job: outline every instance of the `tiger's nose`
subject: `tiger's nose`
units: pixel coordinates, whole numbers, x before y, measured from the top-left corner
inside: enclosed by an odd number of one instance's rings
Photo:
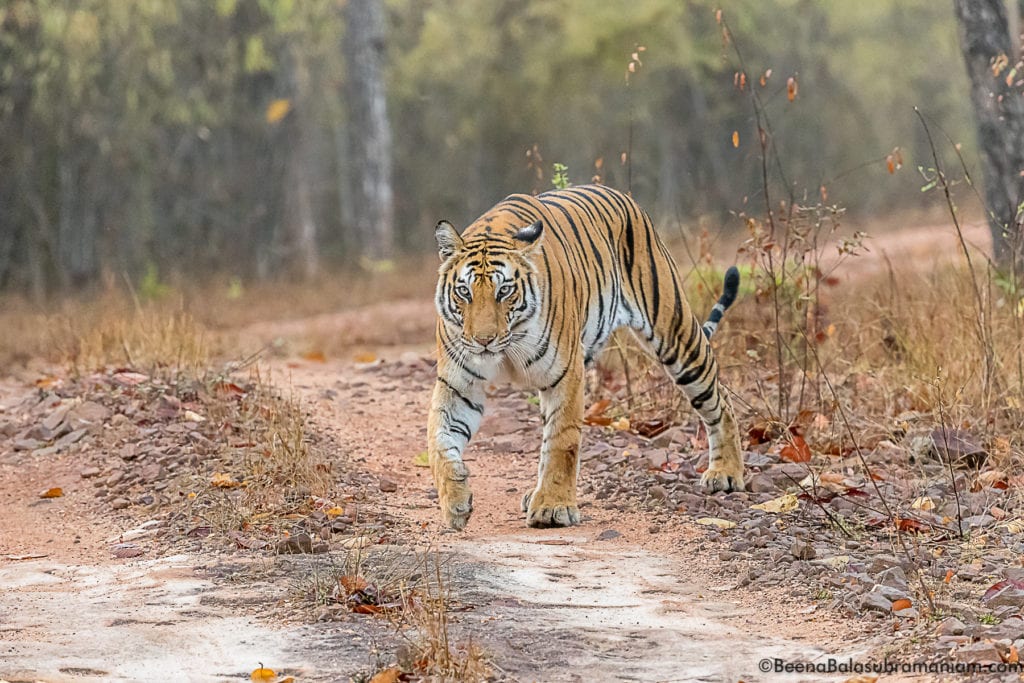
[[[486,346],[492,342],[496,337],[495,333],[488,335],[478,335],[474,336],[474,340],[479,344],[483,346]]]

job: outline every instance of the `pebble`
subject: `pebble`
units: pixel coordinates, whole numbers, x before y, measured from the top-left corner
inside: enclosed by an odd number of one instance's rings
[[[1024,606],[1024,590],[1011,585],[1000,590],[985,601],[988,607],[993,608],[1003,606],[1008,606],[1019,607]]]
[[[887,614],[891,612],[892,601],[880,593],[873,590],[861,596],[860,606],[861,610],[882,612]]]
[[[381,477],[378,485],[380,491],[387,493],[392,493],[398,491],[398,486],[397,482],[390,478],[386,477]]]
[[[81,478],[92,478],[98,476],[102,470],[98,467],[90,467],[83,469],[80,473]]]
[[[313,552],[313,547],[312,540],[309,534],[305,533],[299,533],[293,535],[278,542],[276,548],[277,554],[305,554]]]
[[[795,540],[791,545],[789,551],[792,556],[798,559],[805,560],[813,559],[816,555],[813,545],[803,540]]]
[[[947,636],[952,635],[957,636],[965,634],[966,625],[959,619],[951,616],[943,620],[937,627],[936,632],[939,635]]]
[[[119,510],[124,509],[128,507],[130,503],[127,499],[122,497],[112,499],[110,503],[111,508],[115,510]]]
[[[757,474],[750,478],[747,483],[748,490],[755,493],[768,493],[776,491],[777,487],[771,478],[763,474]]]
[[[876,578],[877,583],[894,589],[904,593],[909,592],[909,587],[906,575],[902,567],[896,566],[880,572]]]
[[[1002,663],[1002,659],[996,647],[990,642],[983,642],[970,643],[957,650],[955,654],[958,660],[970,663]]]
[[[659,485],[655,485],[648,488],[648,493],[651,498],[658,500],[663,500],[667,499],[669,495],[667,489],[663,486]]]
[[[621,533],[613,529],[606,529],[598,535],[596,540],[601,541],[614,539],[620,537]]]

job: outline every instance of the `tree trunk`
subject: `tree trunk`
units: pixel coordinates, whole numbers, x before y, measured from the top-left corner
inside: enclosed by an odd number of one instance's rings
[[[307,279],[313,279],[319,272],[318,232],[312,203],[310,175],[313,163],[312,138],[314,124],[310,115],[309,72],[301,51],[294,48],[291,57],[291,91],[297,106],[291,121],[286,123],[289,127],[290,147],[287,160],[285,203],[286,239],[286,252],[290,270]]]
[[[1024,197],[1024,101],[1019,91],[1006,83],[1008,68],[1016,61],[1009,32],[1005,0],[953,0],[959,26],[960,40],[971,85],[971,96],[978,127],[978,136],[985,182],[985,194],[996,261],[1004,266],[1020,265],[1024,252],[1019,207]],[[1005,56],[1008,61],[1005,69],[996,68]]]
[[[371,266],[392,259],[394,247],[391,130],[388,122],[384,79],[385,19],[382,0],[348,0],[345,6],[346,31],[344,43],[348,77],[348,126],[351,136],[351,162],[356,180],[355,225],[360,245],[361,255]]]

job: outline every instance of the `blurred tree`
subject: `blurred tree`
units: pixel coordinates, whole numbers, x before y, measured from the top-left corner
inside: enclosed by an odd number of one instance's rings
[[[954,0],[956,16],[960,26],[961,44],[971,84],[971,98],[977,120],[981,159],[985,178],[985,194],[996,260],[1004,265],[1024,266],[1024,235],[1022,229],[1024,198],[1024,100],[1016,83],[1017,57],[1009,31],[1005,0]]]
[[[357,192],[355,198],[355,220],[360,249],[364,265],[372,268],[388,262],[394,255],[394,216],[392,178],[392,141],[384,79],[385,69],[385,18],[382,0],[348,0],[345,6],[346,27],[344,45],[347,62],[349,131],[351,156],[348,162],[355,170]]]

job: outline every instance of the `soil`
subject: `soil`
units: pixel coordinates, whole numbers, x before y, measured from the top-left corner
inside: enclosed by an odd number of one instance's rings
[[[460,609],[451,614],[452,639],[480,644],[498,681],[776,681],[779,675],[758,671],[761,659],[822,663],[827,657],[877,659],[934,626],[865,609],[859,602],[879,572],[867,566],[885,545],[839,541],[811,511],[791,524],[748,508],[778,496],[782,489],[707,497],[695,488],[700,456],[686,446],[700,439],[695,425],[683,426],[661,443],[599,427],[586,429],[580,487],[583,524],[569,529],[527,529],[518,502],[534,480],[540,420],[526,393],[495,386],[483,426],[467,452],[476,507],[468,528],[459,534],[441,527],[429,470],[413,463],[423,447],[431,379],[430,300],[401,303],[403,324],[385,346],[359,330],[387,327],[395,308],[385,304],[303,322],[268,323],[237,332],[240,348],[286,340],[262,370],[306,411],[308,427],[347,471],[347,486],[357,488],[365,509],[390,521],[376,529],[378,543],[443,552]],[[21,428],[42,416],[25,412],[43,392],[26,377],[0,380],[0,601],[0,679],[10,681],[171,680],[243,680],[261,664],[304,681],[360,679],[392,663],[401,643],[388,621],[335,608],[318,609],[298,604],[296,583],[347,553],[333,538],[325,555],[277,555],[266,548],[219,548],[170,536],[168,515],[131,497],[125,509],[98,495],[89,466],[107,471],[116,458],[94,434],[64,449],[13,449]],[[354,353],[324,362],[295,355],[312,336],[348,335]],[[790,681],[846,680],[850,675],[787,674]],[[787,465],[755,452],[762,472],[777,473]],[[697,522],[708,517],[740,524],[728,531]],[[983,584],[1000,569],[981,565],[976,573]],[[61,497],[40,498],[52,486],[64,490]],[[936,242],[924,232],[907,243]],[[853,568],[822,561],[839,556]]]

